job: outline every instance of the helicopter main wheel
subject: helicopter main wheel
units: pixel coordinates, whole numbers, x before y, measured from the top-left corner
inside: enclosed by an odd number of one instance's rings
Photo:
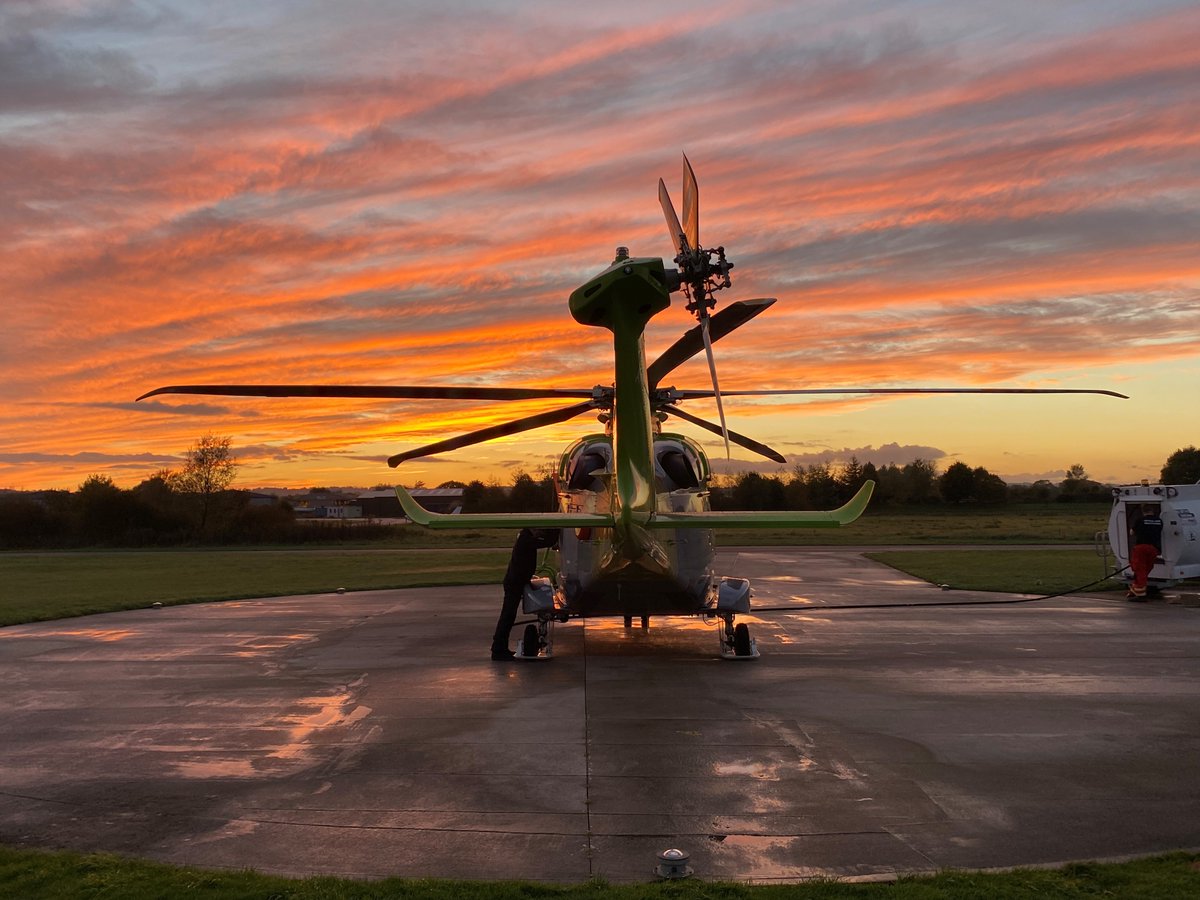
[[[733,647],[735,655],[741,657],[751,656],[753,652],[751,640],[748,627],[745,623],[738,623],[735,627],[734,632]]]
[[[539,634],[537,626],[531,623],[526,625],[523,636],[522,645],[522,656],[527,657],[537,657],[539,650]]]

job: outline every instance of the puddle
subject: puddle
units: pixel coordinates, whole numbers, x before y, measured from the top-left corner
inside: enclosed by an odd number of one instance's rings
[[[186,778],[206,779],[211,778],[245,778],[257,775],[251,758],[243,757],[236,758],[202,757],[172,763],[176,773]]]
[[[777,766],[771,766],[751,760],[743,760],[724,763],[717,763],[713,765],[713,774],[720,776],[747,776],[767,780],[778,780]]]

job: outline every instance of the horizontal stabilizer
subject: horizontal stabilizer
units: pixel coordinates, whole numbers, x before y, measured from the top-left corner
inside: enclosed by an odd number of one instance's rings
[[[614,527],[612,516],[582,513],[503,513],[447,514],[432,513],[425,509],[400,485],[395,490],[405,515],[414,523],[432,529],[454,529],[495,527],[500,528],[579,528],[586,527],[603,528]]]
[[[675,528],[705,528],[712,529],[735,528],[810,528],[839,527],[852,523],[865,511],[876,483],[867,480],[851,500],[840,508],[826,511],[723,511],[699,513],[655,513],[647,527],[660,529]]]

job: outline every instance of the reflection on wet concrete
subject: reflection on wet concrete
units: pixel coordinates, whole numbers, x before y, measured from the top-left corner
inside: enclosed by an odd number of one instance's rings
[[[41,639],[57,637],[88,639],[105,643],[119,641],[139,635],[140,632],[127,629],[114,629],[79,627],[49,627],[38,632]],[[13,638],[20,637],[20,631],[15,628],[0,628],[0,638]]]
[[[653,618],[647,631],[610,619],[555,626],[555,660],[497,665],[486,654],[499,596],[494,587],[369,592],[345,597],[289,598],[134,612],[0,630],[7,746],[0,760],[0,840],[122,852],[205,866],[364,876],[648,880],[654,855],[665,846],[682,846],[703,879],[776,880],[1025,864],[1153,851],[1192,844],[1200,773],[1184,762],[1200,751],[1200,621],[1195,610],[1072,597],[1027,606],[822,613],[821,607],[850,602],[912,602],[945,596],[850,554],[782,550],[722,553],[720,570],[753,578],[758,606],[795,604],[797,612],[745,616],[764,656],[752,664],[718,660],[716,625],[699,618]]]
[[[372,711],[370,707],[357,703],[358,690],[366,680],[360,678],[345,690],[335,693],[304,698],[298,705],[302,711],[282,716],[280,721],[289,726],[287,742],[272,751],[270,757],[285,759],[296,759],[309,752],[314,737],[317,733],[336,727],[348,729],[364,720]]]

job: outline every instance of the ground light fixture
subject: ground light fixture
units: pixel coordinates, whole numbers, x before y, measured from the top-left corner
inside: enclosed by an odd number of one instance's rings
[[[655,871],[660,878],[667,879],[677,879],[686,878],[694,874],[693,868],[688,865],[690,855],[685,851],[674,847],[663,851],[658,854],[658,864]]]

